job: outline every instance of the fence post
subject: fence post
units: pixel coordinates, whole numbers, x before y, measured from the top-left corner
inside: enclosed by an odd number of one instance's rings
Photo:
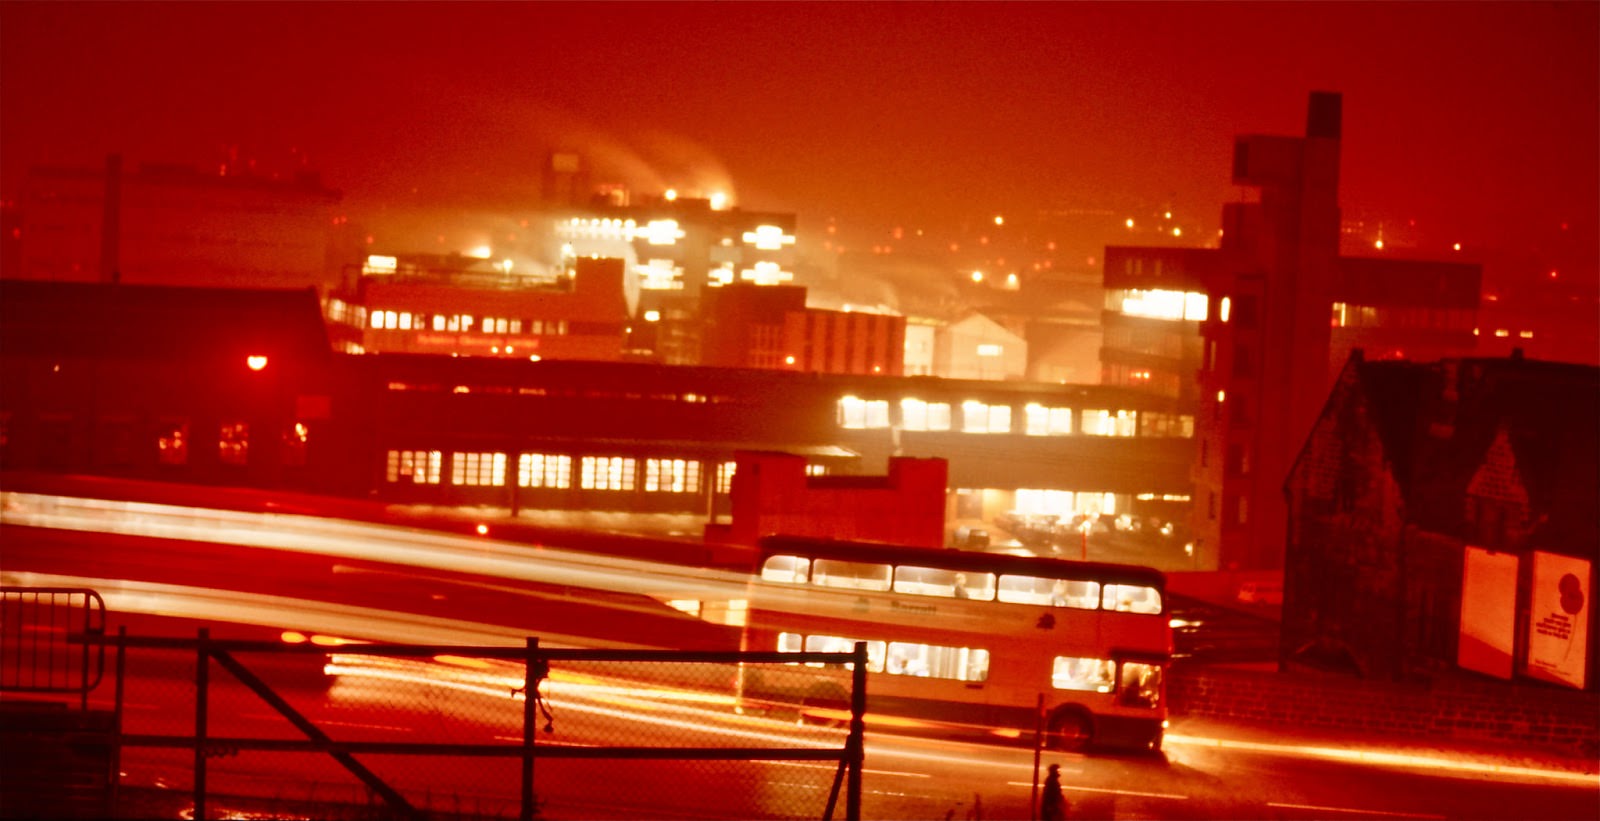
[[[528,637],[526,641],[523,724],[524,729],[522,782],[520,820],[529,821],[535,816],[534,768],[536,753],[535,749],[538,726],[537,719],[537,705],[539,681],[535,670],[540,669],[537,657],[539,644],[538,637]]]
[[[195,679],[196,695],[194,770],[193,799],[195,820],[202,821],[206,818],[206,767],[209,652],[209,628],[201,627],[198,631],[198,636]]]
[[[1035,737],[1033,747],[1033,763],[1032,788],[1030,796],[1030,821],[1037,821],[1038,817],[1039,787],[1039,773],[1043,743],[1044,711],[1044,693],[1039,693],[1037,697]]]
[[[866,709],[866,678],[868,657],[866,642],[859,641],[855,643],[852,683],[852,697],[850,730],[847,746],[848,765],[846,807],[846,818],[850,821],[860,821],[861,814],[862,771],[864,760],[864,716]]]

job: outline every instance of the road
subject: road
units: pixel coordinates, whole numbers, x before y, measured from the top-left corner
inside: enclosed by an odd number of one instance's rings
[[[721,645],[731,640],[732,630],[689,617],[660,602],[661,582],[648,567],[472,539],[396,532],[392,543],[328,522],[325,545],[305,532],[272,547],[241,544],[296,531],[281,520],[245,522],[222,516],[179,534],[143,523],[143,533],[67,531],[8,515],[0,529],[5,551],[0,576],[7,585],[84,585],[101,590],[113,614],[161,613],[222,623],[239,621],[351,638],[411,642],[516,645],[530,634],[611,646]],[[1252,747],[1185,733],[1180,720],[1160,757],[1046,754],[1042,763],[1061,763],[1074,818],[1596,818],[1596,780],[1468,775],[1418,764],[1388,765],[1337,760],[1292,742]],[[537,764],[536,783],[547,817],[817,817],[834,773],[828,763],[596,762],[543,760]],[[500,674],[433,665],[403,677],[351,669],[330,688],[292,690],[306,713],[356,736],[521,741],[521,706]],[[863,812],[872,818],[1028,818],[1035,767],[1028,745],[975,744],[903,737],[869,731]],[[689,700],[658,686],[614,686],[556,669],[550,684],[555,733],[540,735],[538,744],[642,743],[636,739],[665,733],[685,744],[750,744],[749,736],[815,742],[829,731],[734,714],[731,704]],[[393,772],[410,793],[449,797],[465,810],[497,811],[517,798],[516,763],[483,759],[407,760],[378,756],[372,766]],[[324,796],[350,791],[353,780],[324,758],[286,754],[243,753],[209,762],[212,777],[254,783],[259,793],[317,784]],[[129,732],[186,732],[193,728],[193,690],[180,666],[136,667],[138,681],[129,685]],[[298,734],[252,695],[233,687],[209,711],[249,732],[291,739]],[[194,763],[187,752],[125,759],[130,782],[184,786]],[[732,580],[691,573],[711,593]],[[694,593],[675,578],[669,596]]]

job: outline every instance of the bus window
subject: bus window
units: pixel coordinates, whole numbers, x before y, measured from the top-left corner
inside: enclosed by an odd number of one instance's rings
[[[1123,663],[1119,691],[1118,701],[1124,705],[1149,708],[1156,708],[1160,701],[1162,670],[1158,665],[1129,661]]]
[[[1054,660],[1052,683],[1055,688],[1062,689],[1108,693],[1112,691],[1115,681],[1115,664],[1108,659],[1069,657],[1056,656]]]
[[[995,593],[995,576],[988,573],[962,573],[944,569],[909,566],[899,566],[894,570],[893,592],[920,595],[965,598],[988,601],[993,600]],[[958,589],[966,594],[957,593]]]
[[[814,635],[805,637],[804,648],[806,652],[853,652],[857,640],[833,636]],[[867,641],[868,672],[882,672],[884,668],[885,642],[879,641]],[[807,666],[822,667],[822,663],[811,663]],[[846,663],[845,668],[849,669],[851,665]]]
[[[775,555],[768,558],[762,566],[761,578],[766,581],[789,583],[804,583],[808,581],[808,560],[794,556]]]
[[[1087,581],[1075,581],[1027,576],[1006,575],[1000,578],[999,599],[1004,602],[1086,609],[1096,609],[1100,600],[1101,585],[1097,582]]]
[[[887,671],[891,674],[979,682],[986,681],[989,665],[989,652],[982,649],[961,648],[902,642],[889,643]]]
[[[803,637],[797,633],[784,632],[779,634],[777,652],[792,652],[797,653],[803,651]]]
[[[879,591],[886,591],[890,589],[891,568],[888,564],[877,564],[819,559],[814,562],[813,582],[819,585]]]
[[[1153,588],[1137,585],[1127,585],[1109,584],[1104,586],[1103,609],[1148,614],[1158,614],[1162,612],[1161,594]]]

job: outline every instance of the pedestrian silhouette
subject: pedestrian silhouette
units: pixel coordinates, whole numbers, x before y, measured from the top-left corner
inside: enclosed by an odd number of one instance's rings
[[[1060,781],[1059,764],[1051,764],[1048,769],[1048,773],[1044,786],[1039,815],[1040,821],[1065,821],[1067,807]]]

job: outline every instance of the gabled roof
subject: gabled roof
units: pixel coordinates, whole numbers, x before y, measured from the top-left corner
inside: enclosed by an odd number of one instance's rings
[[[1464,533],[1465,493],[1497,437],[1504,430],[1528,496],[1536,545],[1600,545],[1600,391],[1600,368],[1513,358],[1502,359],[1460,359],[1424,364],[1405,362],[1356,362],[1359,386],[1370,407],[1372,420],[1406,501],[1409,520],[1440,533]]]

